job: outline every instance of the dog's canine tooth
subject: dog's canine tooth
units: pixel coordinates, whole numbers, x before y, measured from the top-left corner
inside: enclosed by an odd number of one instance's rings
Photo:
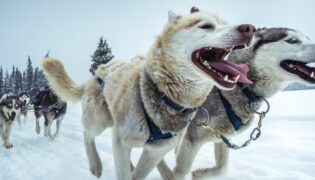
[[[294,65],[293,64],[289,64],[289,68],[292,68],[290,69],[294,68]]]
[[[224,81],[228,81],[229,79],[228,80],[228,75],[225,75],[224,77]]]
[[[238,81],[240,77],[240,75],[238,75],[233,79],[236,81]]]
[[[310,77],[313,78],[314,78],[314,72],[311,72]]]

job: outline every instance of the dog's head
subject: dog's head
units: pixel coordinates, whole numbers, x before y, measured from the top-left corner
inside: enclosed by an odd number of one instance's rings
[[[227,25],[224,20],[213,14],[208,12],[201,12],[196,8],[192,8],[190,15],[183,16],[177,15],[172,12],[169,12],[169,21],[165,28],[158,46],[162,47],[163,53],[175,62],[170,63],[175,64],[181,69],[192,76],[196,76],[201,79],[213,81],[219,88],[226,89],[230,89],[234,88],[237,82],[249,83],[252,82],[246,78],[248,69],[246,65],[235,65],[227,61],[226,60],[232,50],[246,48],[251,41],[255,30],[254,26],[247,24],[232,26]]]
[[[0,101],[0,105],[2,113],[5,117],[7,121],[9,121],[13,122],[15,119],[20,113],[21,108],[22,104],[22,103],[17,96],[15,96],[12,94],[5,94],[1,97]]]
[[[247,49],[235,51],[230,55],[231,60],[236,60],[240,63],[248,63],[250,67],[250,71],[249,75],[250,79],[256,82],[255,85],[256,91],[260,91],[267,96],[271,96],[273,93],[282,89],[292,82],[300,82],[304,84],[315,84],[315,68],[310,66],[315,60],[315,44],[311,44],[309,38],[298,31],[286,28],[263,28],[256,31],[253,46]],[[270,92],[266,92],[267,86],[270,90]]]
[[[28,103],[29,105],[30,99],[29,95],[25,92],[21,92],[23,93],[20,93],[18,97],[19,99],[23,104],[23,106],[26,106]]]

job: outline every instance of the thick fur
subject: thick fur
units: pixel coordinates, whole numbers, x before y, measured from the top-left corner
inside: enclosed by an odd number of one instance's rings
[[[272,96],[292,82],[300,82],[306,84],[310,84],[299,77],[284,70],[280,66],[280,61],[287,59],[291,59],[301,61],[307,63],[315,62],[315,45],[310,43],[309,39],[304,35],[297,31],[284,28],[272,28],[268,29],[261,29],[256,32],[256,41],[253,46],[245,50],[234,51],[230,56],[231,61],[247,63],[250,68],[249,77],[255,82],[251,85],[247,87],[259,96],[268,97]],[[169,169],[164,161],[159,164],[158,168],[164,179],[185,179],[185,177],[190,171],[194,159],[202,145],[208,142],[214,142],[215,161],[216,165],[210,168],[198,169],[193,172],[193,179],[207,179],[214,176],[222,174],[227,170],[229,151],[224,143],[216,137],[214,133],[199,126],[194,125],[200,122],[204,122],[205,118],[202,114],[198,114],[193,121],[196,122],[191,124],[188,128],[187,132],[181,144],[178,148],[176,160],[176,165],[173,172]],[[236,132],[233,127],[227,116],[224,106],[218,93],[218,89],[214,88],[203,105],[208,111],[210,115],[210,119],[208,123],[213,127],[219,130],[229,137],[232,137],[246,130],[252,122],[254,117],[254,111],[261,107],[261,102],[255,103],[252,108],[247,98],[242,92],[241,87],[237,87],[233,90],[223,92],[224,97],[228,100],[237,114],[242,120],[243,125],[241,129]],[[294,39],[297,43],[290,44]]]
[[[8,148],[12,148],[13,146],[10,141],[10,138],[11,128],[15,119],[19,116],[21,111],[22,103],[17,96],[15,96],[12,94],[5,94],[1,97],[0,102],[0,134],[3,142],[4,147],[8,149]]]
[[[68,104],[64,101],[60,100],[60,98],[49,89],[44,89],[46,90],[41,91],[35,96],[34,105],[34,112],[36,119],[36,133],[39,134],[40,132],[40,125],[39,120],[43,115],[45,120],[44,123],[45,127],[44,136],[48,136],[52,139],[56,138],[58,136],[60,129],[61,123],[66,113],[67,105]],[[51,126],[54,120],[56,120],[56,131],[54,135],[52,135],[51,130]]]
[[[19,128],[21,131],[22,127],[22,115],[23,117],[24,125],[26,122],[27,116],[29,108],[30,102],[30,98],[28,94],[24,92],[22,93],[20,93],[18,97],[21,102],[23,103],[21,108],[21,112],[19,116],[18,115],[18,120]]]
[[[76,96],[82,98],[82,106],[91,108],[83,111],[83,119],[85,144],[90,165],[91,172],[99,178],[102,172],[102,165],[95,144],[95,137],[108,127],[113,127],[113,146],[114,160],[117,178],[121,180],[132,179],[145,179],[150,172],[163,157],[168,152],[177,146],[185,132],[189,121],[195,114],[185,114],[175,111],[167,105],[161,97],[163,93],[177,103],[187,108],[194,108],[202,105],[215,83],[212,78],[195,66],[191,61],[191,55],[193,51],[202,47],[224,47],[239,44],[243,44],[249,40],[236,30],[238,26],[228,26],[218,17],[206,12],[199,12],[184,16],[179,16],[169,12],[169,22],[160,36],[159,36],[144,60],[140,58],[133,63],[113,62],[105,65],[104,76],[105,86],[103,90],[103,98],[101,93],[102,89],[94,77],[80,87],[76,85],[65,72],[61,63],[53,59],[44,60],[43,68],[55,92],[66,100],[78,100],[72,97],[71,92],[81,92]],[[170,132],[177,135],[169,139],[160,140],[153,144],[146,144],[150,134],[144,112],[145,110],[154,123],[164,132]],[[130,152],[133,147],[144,147],[143,152],[138,163],[132,172],[130,166]],[[198,27],[206,23],[212,23],[215,27],[212,31],[205,31]],[[55,72],[57,67],[59,69],[58,76]],[[96,116],[90,116],[92,111]],[[101,103],[100,109],[96,108]]]

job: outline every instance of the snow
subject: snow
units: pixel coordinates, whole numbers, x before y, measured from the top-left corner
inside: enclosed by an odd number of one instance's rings
[[[31,112],[22,131],[19,131],[16,123],[12,130],[11,140],[15,148],[8,150],[0,146],[0,180],[44,180],[66,179],[89,180],[96,180],[90,173],[83,143],[82,127],[80,120],[81,109],[79,105],[69,104],[68,112],[64,119],[59,137],[53,141],[43,136],[43,118],[41,122],[41,135],[35,134],[35,120],[32,112]],[[236,151],[231,151],[229,169],[227,175],[217,178],[222,180],[239,179],[245,180],[250,179],[278,179],[301,179],[306,180],[311,179],[315,179],[315,132],[314,134],[315,125],[314,116],[304,117],[291,116],[290,118],[286,117],[273,116],[265,119],[262,129],[262,135],[259,140],[255,141],[246,148]],[[116,179],[112,155],[111,140],[111,133],[110,129],[103,132],[101,136],[97,137],[96,142],[103,164],[103,174],[101,179]],[[214,163],[212,143],[203,146],[194,163],[193,169],[200,168],[211,167]],[[174,167],[174,152],[170,152],[166,157],[166,161],[170,166]],[[240,143],[249,136],[249,130],[233,140],[233,142]],[[132,161],[136,162],[140,155],[142,149],[136,149],[132,151]],[[154,180],[161,179],[155,168],[148,178]]]

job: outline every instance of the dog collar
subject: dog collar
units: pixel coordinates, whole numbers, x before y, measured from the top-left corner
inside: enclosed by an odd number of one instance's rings
[[[188,114],[195,112],[197,109],[198,111],[198,107],[194,108],[186,108],[176,103],[167,96],[164,94],[163,93],[162,98],[166,103],[169,106],[175,110],[179,112],[185,113]]]
[[[99,83],[102,88],[104,87],[105,83],[106,82],[102,81],[104,80],[98,77],[96,77],[97,82]]]

